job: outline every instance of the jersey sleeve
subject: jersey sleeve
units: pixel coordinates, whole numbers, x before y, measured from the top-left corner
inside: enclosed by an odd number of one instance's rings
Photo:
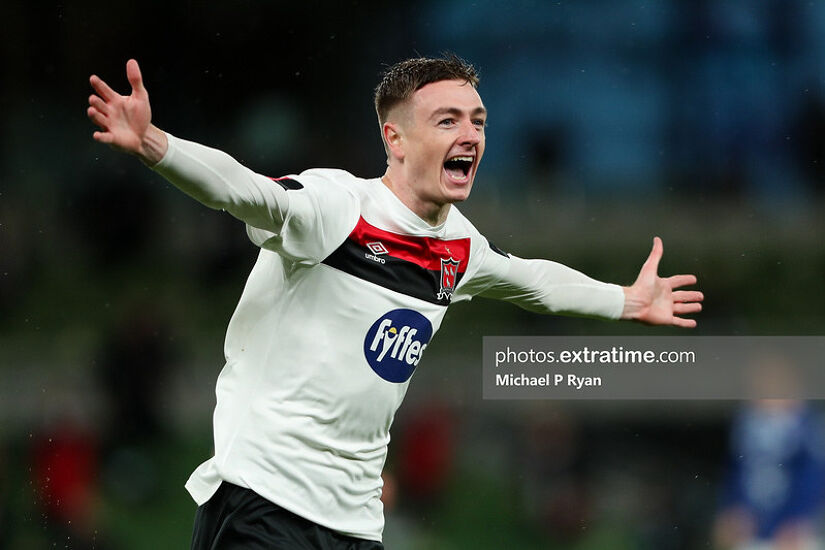
[[[297,176],[273,179],[254,172],[223,152],[167,134],[169,147],[165,156],[153,169],[177,187],[210,208],[224,210],[247,224],[247,234],[256,245],[274,251],[295,262],[318,263],[341,243],[357,221],[358,215],[357,199],[341,180],[330,173],[339,171],[311,170]]]
[[[620,286],[595,280],[574,269],[553,261],[538,259],[525,259],[502,252],[480,237],[481,244],[476,252],[479,259],[475,269],[459,290],[459,298],[468,299],[475,295],[509,301],[527,310],[539,313],[586,316],[617,320],[621,315],[624,305],[624,292]]]

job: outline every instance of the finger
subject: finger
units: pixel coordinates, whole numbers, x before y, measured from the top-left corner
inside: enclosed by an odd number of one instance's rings
[[[697,313],[702,310],[702,303],[693,302],[689,303],[673,303],[673,313],[681,315],[682,314]]]
[[[109,87],[104,81],[95,75],[90,76],[90,83],[95,91],[107,102],[111,101],[120,96],[116,92]]]
[[[105,130],[108,130],[108,119],[102,114],[93,107],[89,107],[87,110],[87,115],[93,123]]]
[[[683,328],[695,328],[697,324],[696,320],[690,319],[685,319],[678,317],[673,317],[672,325]]]
[[[126,66],[127,78],[132,88],[133,95],[142,95],[146,93],[146,91],[143,85],[142,76],[139,66],[136,60],[130,59]]]
[[[658,237],[654,237],[652,249],[642,269],[651,269],[656,273],[658,270],[658,266],[663,254],[663,244],[660,238]]]
[[[675,276],[668,277],[666,281],[672,289],[684,286],[695,285],[697,281],[696,276],[692,275],[673,275]]]
[[[108,106],[101,98],[96,95],[91,95],[89,98],[89,104],[96,109],[101,113],[108,116],[110,111]]]
[[[701,302],[704,298],[703,293],[698,291],[676,291],[672,293],[672,298],[674,302]]]
[[[93,133],[93,139],[101,143],[107,144],[111,144],[114,140],[114,136],[108,132],[103,132],[97,131]]]

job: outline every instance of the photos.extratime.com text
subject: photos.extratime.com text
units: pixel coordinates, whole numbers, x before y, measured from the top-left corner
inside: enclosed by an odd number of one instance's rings
[[[571,336],[484,336],[483,341],[483,395],[485,399],[819,399],[825,399],[825,370],[821,367],[825,352],[825,336],[661,336],[651,337],[629,336]]]
[[[495,351],[495,367],[536,364],[581,364],[585,365],[612,364],[691,364],[696,362],[696,352],[687,350],[677,351],[661,351],[633,349],[626,349],[622,346],[614,346],[604,349],[592,349],[586,346],[579,349],[549,350],[540,350],[528,349],[512,350],[508,345],[506,349]]]

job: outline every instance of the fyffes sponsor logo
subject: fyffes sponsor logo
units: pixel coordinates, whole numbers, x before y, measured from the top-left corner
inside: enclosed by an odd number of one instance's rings
[[[385,314],[374,323],[368,331],[364,343],[365,358],[372,369],[382,378],[390,382],[399,383],[406,382],[411,376],[431,338],[433,332],[432,325],[426,317],[416,311],[408,309],[396,309]]]

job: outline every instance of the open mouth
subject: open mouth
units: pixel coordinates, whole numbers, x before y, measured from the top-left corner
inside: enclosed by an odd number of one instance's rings
[[[454,156],[445,161],[444,166],[444,170],[451,179],[457,182],[467,182],[474,160],[473,156]]]

